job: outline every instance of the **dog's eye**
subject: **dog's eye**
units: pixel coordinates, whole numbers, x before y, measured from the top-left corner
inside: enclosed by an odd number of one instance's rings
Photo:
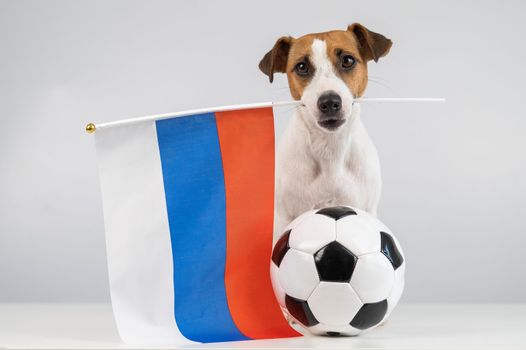
[[[305,76],[309,74],[309,68],[307,62],[302,62],[304,61],[297,63],[294,69],[297,74],[301,76]]]
[[[350,70],[351,69],[355,66],[356,62],[355,58],[353,56],[349,55],[343,55],[341,59],[341,63],[342,69],[346,70]]]

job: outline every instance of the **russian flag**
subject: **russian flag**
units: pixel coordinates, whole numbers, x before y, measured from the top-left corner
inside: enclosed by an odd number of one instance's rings
[[[273,231],[274,179],[274,120],[272,107],[265,107],[188,115],[159,120],[151,120],[98,129],[95,133],[104,211],[111,298],[116,322],[122,339],[127,343],[180,345],[193,342],[214,342],[289,337],[298,335],[287,323],[273,294],[269,273]]]

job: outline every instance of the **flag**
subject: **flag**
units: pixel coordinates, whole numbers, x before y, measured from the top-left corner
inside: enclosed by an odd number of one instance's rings
[[[194,342],[214,342],[289,337],[298,335],[287,323],[273,294],[269,273],[273,231],[274,179],[274,120],[272,107],[204,113],[156,120],[148,120],[97,129],[95,135],[103,204],[111,297],[114,314],[121,339],[129,343],[182,345]]]

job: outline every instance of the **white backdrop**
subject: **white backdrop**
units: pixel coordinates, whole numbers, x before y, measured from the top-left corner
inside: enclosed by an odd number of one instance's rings
[[[394,40],[390,55],[370,67],[369,97],[446,96],[447,104],[388,104],[363,106],[362,116],[378,148],[383,168],[384,189],[379,216],[399,237],[409,262],[404,302],[526,302],[526,277],[524,270],[526,174],[524,93],[526,50],[524,44],[526,2],[520,1],[241,1],[234,1],[148,1],[140,2],[118,1],[16,1],[0,1],[0,301],[109,301],[101,203],[93,140],[82,131],[87,121],[103,122],[129,117],[217,105],[289,99],[285,78],[279,76],[271,86],[256,65],[278,37],[342,28],[356,20]],[[281,110],[278,128],[283,128],[289,113]]]

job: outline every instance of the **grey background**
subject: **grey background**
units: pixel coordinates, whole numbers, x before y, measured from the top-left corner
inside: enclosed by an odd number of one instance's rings
[[[391,55],[370,67],[369,97],[446,96],[448,104],[364,104],[362,116],[379,151],[383,168],[384,188],[379,216],[401,239],[408,261],[405,302],[526,302],[526,276],[524,272],[526,169],[524,153],[526,57],[524,41],[526,3],[522,1],[343,1],[189,1],[185,2],[73,1],[0,1],[0,302],[41,301],[87,302],[109,300],[102,212],[93,139],[82,131],[88,121],[102,122],[130,117],[218,105],[289,99],[286,81],[281,75],[271,86],[256,65],[278,37],[342,28],[356,20],[394,40]],[[290,113],[285,110],[279,113],[278,129],[283,127]]]

